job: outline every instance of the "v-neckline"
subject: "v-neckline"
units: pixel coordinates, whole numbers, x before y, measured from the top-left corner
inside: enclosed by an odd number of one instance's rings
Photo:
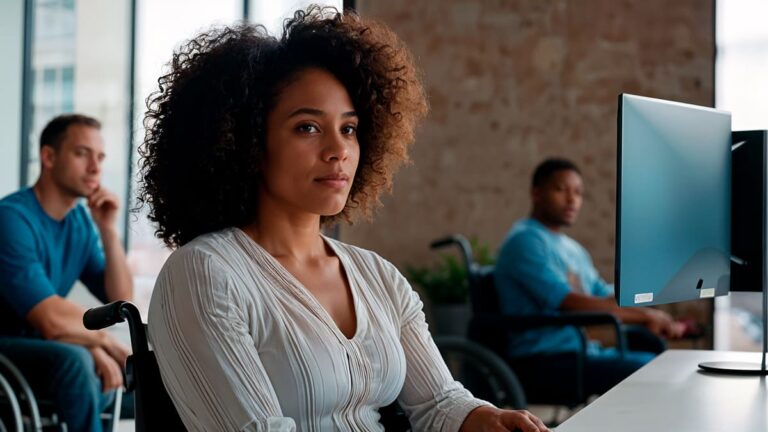
[[[273,273],[289,282],[296,294],[303,299],[303,303],[322,321],[331,328],[335,335],[346,342],[351,342],[356,340],[361,331],[362,325],[357,288],[357,284],[353,275],[349,270],[349,264],[345,256],[330,239],[321,234],[320,235],[325,245],[329,246],[339,260],[340,265],[345,276],[352,296],[353,310],[355,321],[355,329],[351,337],[346,336],[328,311],[302,282],[262,246],[254,240],[240,228],[235,228],[238,234],[246,238],[246,242],[252,246],[256,251],[264,257]]]

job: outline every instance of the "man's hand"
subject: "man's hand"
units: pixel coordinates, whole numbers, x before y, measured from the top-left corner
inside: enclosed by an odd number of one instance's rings
[[[581,279],[578,274],[569,271],[567,274],[567,279],[570,286],[573,291],[580,293],[584,293],[584,290],[581,284]]]
[[[100,231],[103,233],[107,230],[113,228],[117,217],[119,206],[118,197],[108,190],[100,186],[88,198],[88,205],[93,219]]]
[[[91,347],[89,350],[94,359],[96,371],[97,375],[101,378],[104,392],[122,387],[123,385],[123,378],[122,369],[118,362],[103,349],[99,347]]]
[[[541,420],[529,412],[524,410],[517,411],[509,410],[503,410],[492,407],[484,406],[471,411],[460,428],[460,432],[515,432],[519,431],[526,432],[548,432],[550,431]]]
[[[131,354],[131,349],[117,340],[110,336],[106,340],[102,348],[111,357],[123,368],[125,367],[127,357]]]
[[[88,205],[90,209],[92,219],[99,229],[106,262],[104,271],[106,296],[109,301],[122,300],[130,300],[133,296],[133,283],[131,275],[115,224],[117,218],[119,206],[118,197],[103,187],[99,186],[88,198]]]
[[[672,339],[677,339],[681,337],[685,330],[684,324],[674,321],[670,315],[663,311],[651,308],[643,309],[647,316],[647,321],[645,324],[650,331],[659,336],[663,336]]]

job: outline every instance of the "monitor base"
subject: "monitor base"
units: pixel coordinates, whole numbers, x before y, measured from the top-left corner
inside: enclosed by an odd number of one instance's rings
[[[763,266],[762,285],[762,348],[761,363],[737,362],[718,361],[714,362],[701,362],[698,367],[707,372],[711,373],[731,375],[737,375],[764,376],[768,375],[767,359],[768,357],[768,264]],[[768,248],[764,239],[762,242],[763,257],[767,257]],[[763,220],[766,220],[767,209],[764,201],[763,210]]]
[[[737,375],[768,375],[768,370],[765,369],[765,366],[759,363],[737,362],[718,361],[714,362],[703,362],[698,365],[703,371],[720,374]]]

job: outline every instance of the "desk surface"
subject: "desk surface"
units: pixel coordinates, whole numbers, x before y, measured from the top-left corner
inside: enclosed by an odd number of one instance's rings
[[[668,350],[556,428],[556,432],[596,432],[601,431],[642,432],[719,432],[728,431],[751,432],[768,432],[768,388],[765,377],[755,376],[735,376],[717,375],[699,372],[698,363],[704,361],[737,361],[760,362],[760,353],[747,353],[714,351]]]

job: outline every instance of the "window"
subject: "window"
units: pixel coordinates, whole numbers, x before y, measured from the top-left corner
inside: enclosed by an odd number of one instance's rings
[[[251,22],[263,24],[271,34],[280,35],[283,22],[286,18],[291,17],[296,10],[304,9],[308,6],[312,4],[335,7],[339,11],[343,10],[343,0],[283,0],[279,1],[261,0],[244,0],[249,2],[249,18]]]
[[[768,27],[764,25],[768,13],[768,3],[763,0],[722,0],[717,2],[716,19],[717,56],[716,61],[716,107],[732,112],[733,130],[768,129],[768,82],[765,78],[768,74]],[[732,292],[729,296],[716,299],[715,319],[715,349],[743,351],[761,351],[760,342],[763,336],[760,324],[761,310],[761,293]]]
[[[76,112],[92,116],[101,121],[107,156],[104,163],[102,183],[125,203],[127,197],[129,148],[130,68],[131,31],[130,24],[131,0],[119,0],[104,2],[65,0],[35,0],[33,6],[31,51],[28,75],[31,87],[29,101],[25,101],[25,112],[29,116],[23,155],[26,175],[22,182],[28,185],[34,184],[39,175],[39,137],[43,128],[54,116],[65,113]],[[124,218],[120,217],[117,226],[124,227]]]
[[[174,51],[183,42],[193,37],[200,31],[214,25],[231,24],[241,20],[243,11],[242,0],[165,0],[161,1],[139,0],[137,4],[136,79],[135,93],[136,113],[134,127],[137,132],[134,139],[134,173],[138,173],[138,157],[137,150],[144,138],[143,117],[146,110],[146,98],[157,89],[157,79],[166,72]],[[128,252],[128,261],[134,276],[134,302],[146,319],[150,297],[157,276],[170,252],[154,235],[155,228],[147,218],[146,208],[130,217]],[[138,186],[135,182],[132,188],[134,195]],[[135,206],[135,194],[130,205]],[[137,175],[133,175],[132,181],[137,181]]]
[[[298,8],[306,7],[312,1],[234,0],[219,1],[203,0],[168,0],[161,2],[140,0],[138,4],[137,53],[137,108],[135,149],[141,145],[144,133],[141,121],[146,107],[144,102],[149,94],[157,89],[157,79],[168,70],[167,63],[171,60],[173,52],[182,42],[195,36],[199,31],[215,25],[232,24],[242,20],[245,9],[243,1],[247,1],[250,21],[259,23],[271,22],[270,33],[279,29],[283,19]],[[135,302],[145,317],[156,278],[170,252],[154,235],[154,227],[146,217],[146,208],[131,220],[128,257],[135,279]],[[341,1],[326,1],[325,3],[341,8]],[[177,13],[181,9],[185,10],[184,14]],[[138,164],[133,168],[138,171]]]
[[[132,38],[131,20],[132,0],[89,1],[85,0],[31,0],[31,18],[25,25],[31,27],[31,39],[29,43],[29,63],[25,72],[29,86],[28,99],[23,100],[22,109],[26,130],[22,131],[22,143],[21,184],[34,185],[40,173],[39,148],[39,137],[45,125],[56,115],[75,112],[95,117],[102,123],[106,157],[102,169],[102,185],[116,194],[123,204],[127,201],[129,171],[131,90],[130,85],[131,44]],[[97,301],[78,283],[70,295],[70,299],[87,306],[93,306]],[[117,221],[119,233],[124,236],[125,219],[123,211]]]

